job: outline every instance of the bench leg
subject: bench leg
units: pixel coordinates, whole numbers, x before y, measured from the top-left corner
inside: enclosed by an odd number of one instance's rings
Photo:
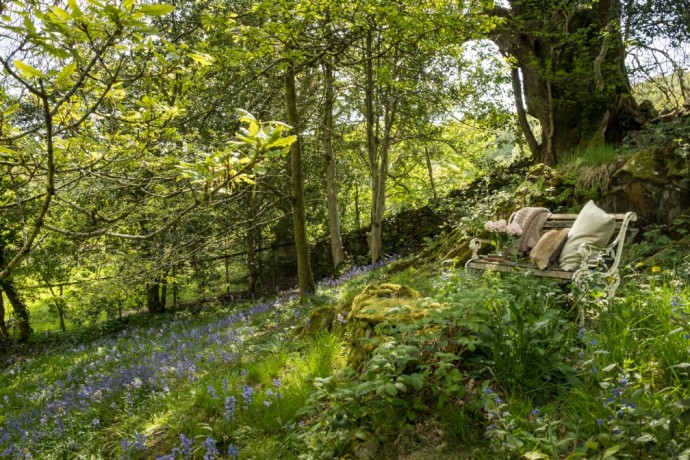
[[[591,288],[591,277],[596,275],[601,277],[606,283],[604,289],[607,301],[612,302],[621,280],[620,274],[618,269],[615,269],[608,273],[594,272],[588,270],[583,269],[575,271],[572,280],[576,287],[585,295]],[[585,319],[584,303],[580,300],[578,308],[578,320],[579,327],[584,327]]]

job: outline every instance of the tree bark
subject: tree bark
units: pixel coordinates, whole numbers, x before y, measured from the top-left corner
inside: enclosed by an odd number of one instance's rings
[[[63,292],[63,287],[61,284],[60,288],[60,292],[59,296],[55,294],[52,285],[49,289],[53,297],[53,301],[57,312],[58,313],[59,323],[60,328],[63,333],[66,332],[66,327],[64,315]]]
[[[256,249],[261,246],[261,230],[254,218],[258,214],[259,206],[254,191],[249,191],[247,198],[247,208],[250,212],[250,216],[247,222],[246,235],[246,243],[247,247],[246,264],[248,272],[248,291],[251,296],[255,295],[258,283],[262,272],[261,261]]]
[[[14,311],[18,324],[20,334],[19,341],[26,341],[32,335],[33,331],[30,325],[30,319],[28,310],[26,306],[19,296],[15,288],[12,278],[9,275],[4,278],[0,278],[0,290],[5,292],[8,300]],[[0,267],[5,267],[4,248],[4,244],[0,243]],[[0,297],[2,295],[0,291]]]
[[[382,127],[374,107],[374,102],[377,90],[374,79],[374,64],[373,33],[370,29],[366,34],[364,52],[365,92],[365,111],[367,146],[372,195],[371,214],[371,226],[368,238],[372,264],[383,258],[383,234],[382,223],[385,210],[386,194],[386,185],[389,169],[389,151],[392,140],[392,127],[396,118],[397,102],[394,95],[392,100],[382,96],[379,102],[383,115]],[[393,62],[397,62],[397,56],[392,56]],[[378,135],[382,131],[380,139]],[[391,79],[395,80],[394,74]]]
[[[433,198],[437,200],[437,196],[435,184],[431,159],[428,147],[426,145],[424,149],[428,175],[429,175],[431,189],[432,189]]]
[[[147,304],[147,308],[149,312],[153,314],[162,313],[165,311],[165,300],[160,293],[163,291],[163,283],[160,281],[156,281],[152,282],[146,284]]]
[[[564,4],[510,0],[510,8],[499,8],[494,11],[505,20],[494,32],[493,39],[503,54],[512,58],[516,65],[512,78],[519,123],[536,161],[554,165],[562,155],[586,148],[592,140],[599,138],[602,142],[613,143],[621,141],[627,131],[640,127],[635,120],[636,106],[630,95],[630,87],[624,62],[625,50],[620,31],[620,2],[616,0],[600,0],[587,9],[572,1]],[[521,110],[537,119],[541,127],[541,140],[537,145]],[[520,83],[518,69],[523,76]]]
[[[0,292],[0,336],[4,338],[9,338],[9,334],[6,327],[5,318],[5,312],[4,299],[3,294],[1,289]]]
[[[325,92],[324,99],[324,121],[322,141],[325,155],[326,165],[327,204],[331,251],[334,269],[337,269],[345,260],[343,245],[340,230],[340,219],[338,207],[338,193],[336,177],[336,166],[335,155],[332,142],[333,124],[334,93],[333,84],[334,79],[333,74],[333,65],[327,58],[323,63]]]
[[[33,329],[31,328],[28,310],[25,304],[21,299],[18,294],[11,278],[5,278],[0,281],[0,287],[4,292],[13,308],[18,324],[20,334],[19,339],[21,341],[26,341],[33,333]]]
[[[306,226],[306,215],[303,185],[303,174],[299,116],[297,108],[297,98],[294,69],[290,67],[285,71],[284,78],[285,99],[288,124],[292,125],[292,132],[297,136],[297,140],[290,145],[291,186],[291,200],[293,216],[293,224],[295,245],[297,254],[298,276],[298,281],[301,299],[304,300],[308,294],[316,291],[316,286],[314,282],[310,261],[309,247]]]

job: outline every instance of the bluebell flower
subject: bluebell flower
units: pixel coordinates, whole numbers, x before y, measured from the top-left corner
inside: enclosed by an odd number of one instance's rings
[[[244,403],[243,405],[243,409],[246,410],[251,406],[253,393],[254,391],[252,387],[244,384],[243,388],[243,392],[242,394]]]
[[[228,448],[227,455],[231,457],[235,457],[235,458],[239,456],[239,449],[233,444],[231,444]]]
[[[601,426],[602,425],[604,424],[604,420],[602,418],[598,418],[597,420],[597,424]]]
[[[487,387],[483,389],[484,393],[484,394],[489,395],[493,394],[493,390],[489,387]]]
[[[234,420],[235,416],[236,406],[236,401],[234,396],[228,396],[225,400],[225,421]]]
[[[534,408],[531,412],[531,414],[535,417],[539,417],[541,416],[541,412],[538,408]]]
[[[188,460],[192,458],[193,453],[192,448],[193,440],[189,438],[184,434],[180,434],[181,448],[181,452],[184,460]]]
[[[203,459],[206,460],[213,460],[215,456],[219,454],[218,448],[216,446],[216,441],[210,436],[204,441],[203,445],[205,449],[205,453]]]
[[[135,436],[134,441],[132,445],[133,449],[138,452],[142,452],[145,450],[146,436],[142,434],[138,433],[135,433]]]
[[[281,379],[279,378],[274,378],[272,381],[273,386],[276,388],[280,388],[281,386]]]

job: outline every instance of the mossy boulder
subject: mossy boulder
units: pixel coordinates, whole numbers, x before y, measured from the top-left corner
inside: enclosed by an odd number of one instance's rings
[[[668,224],[690,206],[690,184],[688,180],[688,164],[677,151],[678,147],[674,145],[666,145],[660,147],[640,150],[631,156],[621,168],[613,175],[610,192],[603,197],[602,204],[613,210],[623,211],[632,210],[638,214],[638,225],[644,225],[650,223]]]
[[[440,304],[425,304],[418,302],[422,295],[417,291],[407,286],[390,283],[370,284],[358,295],[354,298],[350,312],[347,319],[350,329],[350,352],[348,358],[348,363],[357,369],[361,369],[378,345],[382,343],[383,338],[377,335],[375,329],[379,324],[388,323],[394,327],[399,324],[408,324],[427,315],[431,309],[441,308]]]

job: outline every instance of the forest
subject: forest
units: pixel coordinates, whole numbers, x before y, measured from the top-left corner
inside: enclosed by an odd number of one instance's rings
[[[690,4],[685,0],[493,1],[186,0],[152,3],[147,0],[0,0],[0,458],[21,459],[624,459],[690,458],[690,131]],[[543,209],[550,216],[573,215],[557,251],[566,250],[591,200],[605,216],[635,213],[626,235],[586,243],[603,247],[613,238],[618,249],[582,261],[582,270],[539,266],[522,244],[528,228],[504,220],[520,209]],[[469,260],[503,263],[504,270],[471,270]],[[560,280],[541,276],[553,268]]]

